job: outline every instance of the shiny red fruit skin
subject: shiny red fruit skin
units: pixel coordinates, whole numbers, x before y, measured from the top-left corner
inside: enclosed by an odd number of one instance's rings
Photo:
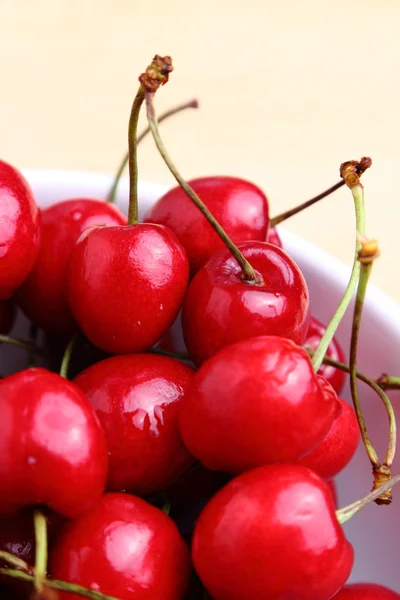
[[[191,387],[182,404],[180,414],[180,427],[183,440],[190,452],[208,468],[233,473],[238,473],[255,467],[278,462],[295,462],[320,443],[330,429],[338,407],[336,400],[324,395],[306,351],[287,339],[273,336],[262,336],[248,339],[226,347],[202,365],[195,375]]]
[[[84,231],[92,227],[102,225],[125,225],[127,221],[126,217],[113,205],[102,200],[86,198],[76,198],[59,202],[42,211],[42,220],[41,239],[39,253],[34,267],[17,294],[17,300],[27,317],[48,333],[64,335],[71,335],[78,328],[68,303],[67,294],[67,279],[70,256],[75,244]]]
[[[319,370],[318,373],[328,381],[337,393],[340,394],[344,386],[346,378],[346,373],[332,366],[323,364]],[[325,332],[326,328],[323,324],[313,317],[311,317],[309,327],[304,345],[316,350]],[[338,362],[345,363],[345,357],[342,349],[336,338],[333,338],[327,349],[326,356]]]
[[[51,558],[51,572],[55,578],[79,584],[85,587],[111,595],[121,600],[181,600],[187,587],[190,570],[189,554],[186,546],[173,522],[165,513],[137,497],[126,494],[110,493],[105,495],[91,512],[67,526],[54,548]],[[79,600],[78,596],[61,592],[59,600]]]
[[[347,585],[334,596],[333,600],[399,600],[400,595],[389,589],[380,585],[369,583],[359,583],[355,584]]]
[[[160,225],[148,224],[139,224],[134,226],[96,228],[80,238],[71,255],[68,285],[68,299],[76,320],[87,337],[95,346],[107,352],[119,354],[140,352],[147,349],[157,342],[173,322],[179,311],[186,290],[188,279],[188,260],[183,248],[172,231]]]
[[[307,285],[297,265],[282,249],[264,242],[246,242],[238,245],[244,255],[263,280],[265,285],[258,286],[245,283],[242,279],[242,272],[237,262],[228,250],[223,251],[214,256],[197,274],[190,284],[183,304],[182,323],[185,343],[191,357],[196,365],[200,365],[219,350],[230,343],[258,335],[276,335],[288,338],[301,345],[305,340],[309,324],[310,310]]]
[[[173,482],[189,468],[193,460],[183,444],[179,430],[179,408],[195,372],[180,361],[166,357],[148,354],[137,354],[114,357],[102,361],[86,369],[73,381],[86,395],[93,406],[106,434],[110,456],[110,462],[107,489],[115,491],[127,491],[140,495],[147,495],[160,491]]]
[[[349,577],[353,562],[353,550],[336,519],[332,496],[327,484],[307,468],[293,465],[273,465],[249,471],[228,483],[206,506],[196,525],[192,547],[192,555],[195,569],[214,600],[244,600],[264,598],[270,600],[327,600],[340,589]]]
[[[0,334],[7,334],[11,329],[15,319],[15,312],[16,314],[15,305],[13,299],[6,300],[0,300]]]
[[[299,461],[299,463],[309,468],[318,474],[322,479],[330,479],[334,477],[344,469],[352,458],[357,448],[360,438],[360,431],[355,411],[344,399],[338,398],[336,393],[330,384],[322,377],[319,376],[320,386],[324,391],[324,393],[331,396],[332,400],[337,399],[340,407],[330,429],[324,439],[308,454]]]
[[[269,225],[269,213],[268,200],[262,191],[252,183],[235,177],[223,176],[215,176],[194,179],[188,182],[232,240],[236,243],[251,240],[265,241]],[[184,191],[178,186],[169,191],[150,209],[144,220],[148,222],[158,223],[167,226],[173,230],[186,250],[189,259],[192,276],[217,252],[224,248],[224,244],[208,222]]]
[[[267,242],[275,245],[283,249],[283,245],[277,229],[275,227],[269,229],[267,237]]]
[[[40,218],[39,211],[28,183],[19,171],[7,163],[0,160],[0,292],[0,300],[8,299],[23,282],[33,267],[39,249],[40,233]]]
[[[108,460],[105,436],[93,409],[85,395],[74,385],[58,375],[39,368],[30,368],[0,380],[0,479],[2,486],[0,497],[0,515],[12,514],[24,506],[43,504],[67,518],[75,518],[91,508],[98,500],[104,489],[107,474]]]

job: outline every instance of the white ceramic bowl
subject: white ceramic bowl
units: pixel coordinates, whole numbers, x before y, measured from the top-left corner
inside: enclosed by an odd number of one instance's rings
[[[356,516],[344,527],[355,548],[356,558],[351,581],[369,581],[384,584],[400,592],[400,571],[399,567],[400,545],[400,487],[394,491],[394,501],[390,507],[372,505]],[[370,286],[363,318],[358,367],[362,371],[375,378],[383,372],[400,375],[400,307],[375,287]],[[348,281],[349,269],[335,258],[299,237],[282,230],[282,237],[285,248],[301,267],[309,287],[311,298],[313,315],[327,324],[334,311]],[[42,170],[25,170],[24,173],[31,185],[38,203],[43,207],[60,200],[77,196],[104,197],[112,183],[110,176],[77,172]],[[370,490],[372,479],[371,470],[362,444],[350,465],[337,479],[340,507],[359,498]],[[361,397],[369,432],[382,458],[387,438],[387,417],[379,399],[364,385]],[[139,185],[140,215],[144,213],[165,190],[164,186],[142,181]],[[26,356],[18,349],[5,348],[1,352],[2,370],[22,368],[26,365]],[[351,308],[347,313],[339,329],[338,337],[345,350],[349,347],[349,332],[351,317]],[[125,179],[120,186],[117,202],[121,209],[127,209],[128,184]],[[25,336],[27,324],[20,315],[14,331]],[[391,395],[395,405],[400,403],[400,394]],[[396,460],[394,473],[400,469],[400,461]],[[343,396],[349,398],[348,388]]]

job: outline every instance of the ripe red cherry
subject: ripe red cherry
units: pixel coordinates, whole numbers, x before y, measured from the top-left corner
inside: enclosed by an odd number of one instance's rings
[[[70,336],[78,328],[68,303],[67,294],[67,279],[70,256],[76,242],[83,232],[94,226],[103,225],[126,225],[126,217],[114,206],[102,200],[83,198],[77,198],[59,202],[42,211],[42,230],[39,254],[35,264],[30,274],[17,294],[17,300],[26,315],[41,328],[50,333]]]
[[[358,583],[344,586],[332,600],[398,600],[400,597],[397,593],[387,588],[380,585],[368,583]]]
[[[340,589],[349,577],[353,562],[353,550],[346,538],[336,518],[332,496],[327,484],[311,471],[301,466],[287,465],[272,465],[247,472],[228,483],[206,506],[196,525],[192,547],[192,555],[196,571],[214,600],[242,600],[267,598],[271,600],[286,600],[290,598],[313,600],[327,600]]]
[[[346,465],[350,462],[357,448],[360,438],[360,431],[355,411],[345,400],[337,397],[336,393],[330,385],[325,379],[319,376],[320,386],[326,395],[330,395],[332,400],[337,399],[340,407],[330,429],[323,440],[308,454],[299,461],[299,463],[311,469],[324,479],[331,479],[344,469]]]
[[[322,376],[329,382],[336,392],[338,394],[340,394],[344,386],[346,375],[344,372],[330,365],[322,364],[318,372]],[[325,333],[326,327],[315,318],[311,316],[309,327],[304,345],[316,350],[322,337]],[[345,357],[342,349],[336,338],[333,338],[326,353],[326,356],[336,361],[344,363],[345,361]]]
[[[304,343],[309,325],[309,300],[307,286],[298,266],[282,249],[264,242],[248,242],[237,245],[264,282],[262,285],[252,285],[243,281],[240,266],[227,249],[214,256],[197,274],[190,284],[184,301],[182,317],[183,330],[186,346],[193,361],[199,365],[227,344],[258,335],[277,335],[288,338],[299,344]]]
[[[269,211],[267,198],[261,190],[250,182],[235,177],[215,176],[195,179],[188,182],[223,228],[234,243],[251,240],[258,240],[262,241],[266,239],[269,223]],[[186,250],[190,263],[191,275],[195,274],[214,254],[224,248],[224,244],[208,222],[184,191],[178,186],[169,191],[150,209],[145,218],[146,222],[158,223],[167,226],[173,230]]]
[[[277,246],[283,249],[283,245],[280,237],[276,228],[275,227],[269,229],[267,237],[267,242],[268,242]]]
[[[15,305],[12,299],[7,300],[0,300],[0,334],[7,334],[10,330],[14,322],[15,316]]]
[[[51,558],[51,572],[55,578],[79,584],[91,589],[125,600],[181,600],[187,587],[190,570],[188,551],[174,523],[165,513],[137,497],[126,494],[111,493],[103,496],[97,506],[89,513],[67,526],[54,548]],[[59,600],[79,600],[77,596],[61,592]]]
[[[183,248],[172,231],[160,225],[148,224],[139,224],[131,226],[95,228],[82,237],[73,250],[70,262],[68,288],[69,301],[74,315],[84,333],[94,345],[105,351],[118,354],[140,352],[155,344],[173,322],[179,311],[188,282],[188,260]]]
[[[74,383],[86,394],[94,408],[106,434],[110,456],[110,462],[107,489],[118,491],[122,490],[141,495],[146,495],[162,490],[187,470],[193,460],[183,444],[179,430],[179,407],[193,377],[194,371],[179,361],[170,358],[148,354],[139,354],[114,357],[104,360],[88,368],[75,379]]]
[[[226,347],[202,365],[195,375],[189,392],[182,403],[180,415],[180,424],[183,440],[190,452],[210,469],[236,473],[267,464],[278,462],[295,462],[320,443],[330,429],[338,407],[336,399],[324,394],[306,351],[283,337],[261,336],[248,339]]]
[[[65,517],[74,518],[88,510],[97,502],[104,489],[107,474],[108,458],[104,433],[91,405],[79,388],[57,375],[40,368],[31,368],[7,377],[0,381],[0,479],[2,486],[0,497],[0,515],[8,515],[27,505],[44,504]]]
[[[27,182],[18,170],[0,159],[0,292],[0,300],[9,298],[25,279],[33,267],[38,252],[40,235],[40,215],[31,190]]]

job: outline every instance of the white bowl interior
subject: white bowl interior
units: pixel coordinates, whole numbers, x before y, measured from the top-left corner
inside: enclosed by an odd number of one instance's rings
[[[346,533],[354,546],[356,555],[351,581],[369,581],[386,585],[400,592],[400,573],[398,567],[398,557],[400,553],[400,537],[397,530],[397,524],[400,520],[399,490],[394,490],[394,502],[388,507],[373,504],[352,519],[345,526]],[[375,287],[370,286],[363,317],[358,366],[359,370],[373,377],[377,377],[383,372],[400,375],[400,307]],[[325,323],[329,321],[340,299],[349,277],[349,269],[332,256],[297,236],[282,229],[282,237],[285,248],[301,267],[309,287],[313,315]],[[31,185],[38,202],[42,207],[63,199],[80,196],[104,198],[112,181],[111,176],[76,172],[37,170],[25,170],[24,173]],[[361,444],[352,462],[337,479],[340,507],[361,497],[370,490],[372,481],[371,471],[364,449]],[[366,386],[362,384],[361,396],[366,420],[370,434],[383,461],[388,431],[387,417],[378,397]],[[164,191],[166,187],[153,183],[139,182],[140,213],[141,217]],[[19,349],[3,347],[0,352],[3,372],[26,367],[26,357]],[[338,337],[345,350],[349,347],[349,336],[351,320],[350,308],[340,326]],[[127,210],[128,182],[123,180],[118,191],[117,203],[122,210]],[[27,337],[27,323],[20,314],[13,333]],[[400,402],[400,394],[396,392],[391,395],[395,405]],[[399,469],[400,462],[397,458],[393,470],[395,474]],[[343,396],[349,400],[348,386]]]

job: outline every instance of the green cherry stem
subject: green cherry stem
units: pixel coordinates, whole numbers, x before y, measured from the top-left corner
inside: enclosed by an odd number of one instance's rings
[[[274,227],[293,216],[299,213],[323,199],[331,194],[341,187],[345,184],[344,180],[341,180],[323,192],[318,195],[299,205],[282,213],[271,219],[270,224],[270,228]]]
[[[386,390],[396,390],[400,389],[400,377],[390,376],[386,374],[382,374],[379,378],[375,380],[381,389]]]
[[[148,121],[156,145],[164,161],[177,182],[198,208],[205,217],[227,247],[230,251],[241,267],[243,280],[254,285],[262,285],[263,283],[250,264],[246,259],[199,197],[191,187],[180,174],[169,156],[159,133],[158,125],[153,104],[154,91],[146,91],[146,104]]]
[[[391,488],[400,481],[400,474],[398,474],[381,485],[372,491],[363,498],[351,504],[336,511],[336,517],[340,524],[344,524],[346,522],[362,509],[371,503],[378,500],[382,496],[390,492]]]
[[[47,522],[43,514],[39,511],[35,509],[34,516],[35,546],[35,566],[34,583],[35,589],[39,592],[42,590],[44,582],[46,581],[46,575],[48,558],[47,537]]]
[[[129,161],[129,150],[124,156],[116,173],[114,180],[107,197],[107,201],[110,203],[114,203],[118,186],[123,173]],[[196,109],[199,107],[199,103],[197,99],[193,99],[170,109],[161,114],[159,118],[159,123],[178,113],[190,108]],[[137,138],[137,146],[150,132],[150,127],[147,127]]]
[[[1,334],[0,335],[0,343],[8,343],[23,349],[30,353],[31,355],[34,354],[43,358],[48,359],[49,357],[47,353],[41,348],[35,344],[27,341]]]
[[[9,565],[14,567],[19,570],[21,570],[30,574],[34,573],[34,569],[29,566],[26,562],[14,555],[10,553],[0,549],[0,561],[3,561]]]
[[[46,579],[46,586],[58,590],[67,592],[91,600],[119,600],[116,598],[97,591],[87,589],[82,586],[75,584],[55,579]],[[5,568],[0,568],[0,574],[17,580],[34,583],[35,577],[23,571]]]
[[[138,177],[137,154],[137,148],[138,144],[137,135],[137,129],[140,109],[145,97],[145,90],[141,84],[133,102],[130,116],[128,132],[128,145],[129,149],[128,153],[129,167],[129,200],[128,223],[130,225],[134,225],[138,223]]]
[[[73,351],[78,340],[80,336],[80,332],[76,332],[71,339],[68,344],[64,352],[60,369],[60,374],[63,378],[68,379],[68,371]]]
[[[359,180],[359,176],[357,176],[356,184],[350,186],[354,201],[356,220],[356,230],[357,234],[355,248],[355,252],[351,274],[347,287],[337,309],[326,330],[314,354],[312,361],[315,372],[319,370],[327,350],[346,311],[356,290],[360,272],[360,263],[358,259],[358,252],[361,246],[359,239],[359,235],[364,235],[365,229],[364,198],[363,188]],[[347,164],[351,164],[353,168],[351,174],[358,169],[355,165],[361,164],[364,159],[358,163],[352,161],[349,163],[343,163],[341,170],[344,181],[349,185],[346,179],[348,175],[344,170]],[[349,183],[354,183],[351,179]]]

